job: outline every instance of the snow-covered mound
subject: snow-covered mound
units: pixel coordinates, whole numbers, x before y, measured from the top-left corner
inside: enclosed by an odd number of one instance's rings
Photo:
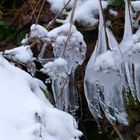
[[[75,13],[74,20],[83,25],[94,25],[98,23],[98,18],[97,18],[99,13],[98,10],[99,7],[98,4],[97,0],[78,0]],[[51,10],[55,13],[57,13],[61,11],[61,10],[67,2],[69,0],[57,0],[57,2],[54,0],[48,0],[48,2],[49,2],[51,6]],[[67,6],[65,11],[63,11],[63,15],[66,15],[66,19],[64,20],[57,20],[62,22],[66,23],[64,22],[69,22],[70,20],[71,14],[71,10],[69,9],[72,9],[74,0],[72,0],[68,6]],[[108,7],[107,6],[107,2],[106,1],[102,1],[103,7],[104,8]]]
[[[72,116],[53,107],[48,101],[43,94],[41,88],[39,87],[46,88],[42,82],[32,77],[28,74],[20,69],[12,65],[8,62],[1,56],[0,57],[0,111],[0,140],[74,140],[78,140],[82,133],[77,130],[77,124]]]

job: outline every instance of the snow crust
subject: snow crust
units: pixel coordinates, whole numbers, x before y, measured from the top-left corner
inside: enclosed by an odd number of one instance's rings
[[[0,140],[16,140],[14,139],[22,140],[39,140],[43,139],[52,140],[72,140],[79,139],[78,137],[83,134],[77,130],[77,124],[72,116],[53,107],[45,97],[40,88],[41,87],[45,89],[45,85],[40,81],[32,77],[28,74],[20,69],[12,65],[8,62],[1,56],[0,57],[0,94]]]

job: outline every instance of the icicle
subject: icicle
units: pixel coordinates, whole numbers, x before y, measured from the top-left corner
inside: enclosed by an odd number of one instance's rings
[[[67,100],[69,100],[69,112],[70,112],[74,115],[78,107],[78,95],[75,82],[75,71],[78,65],[81,65],[84,60],[86,51],[86,45],[83,39],[83,37],[81,33],[77,31],[76,27],[74,26],[72,26],[71,33],[69,40],[68,40],[66,48],[63,47],[65,47],[65,43],[67,40],[67,36],[70,25],[69,23],[67,24],[65,24],[53,30],[48,33],[50,38],[53,40],[53,51],[56,58],[58,58],[62,56],[63,53],[63,59],[67,61],[68,65],[69,83],[69,95]]]
[[[134,34],[131,40],[132,40],[131,48],[128,52],[126,56],[127,59],[128,57],[126,68],[127,71],[128,69],[129,73],[127,73],[127,77],[129,78],[128,82],[129,80],[129,86],[131,90],[132,96],[133,94],[134,99],[138,99],[140,102],[140,94],[139,90],[140,88],[139,81],[140,79],[139,74],[140,62],[139,64],[140,54],[140,30],[139,30],[135,33],[137,34]]]
[[[69,105],[68,99],[69,95],[68,86],[68,80],[69,80],[67,72],[68,72],[67,67],[67,63],[64,59],[60,58],[57,59],[52,62],[50,62],[44,65],[44,69],[42,69],[43,72],[48,74],[52,80],[52,88],[55,101],[55,103],[56,107],[62,110],[64,110],[68,112],[68,103]]]
[[[77,111],[79,107],[78,94],[76,86],[75,75],[75,69],[73,69],[70,75],[69,80],[69,110],[70,114],[73,114],[71,115],[76,116],[76,111]]]
[[[98,121],[99,118],[103,118],[102,117],[100,109],[99,101],[96,91],[96,86],[94,82],[97,82],[93,80],[94,75],[93,71],[94,67],[93,64],[95,63],[96,59],[98,56],[106,51],[107,51],[107,45],[105,31],[105,27],[101,6],[99,0],[98,0],[99,8],[99,24],[98,35],[98,39],[93,53],[92,54],[92,55],[87,65],[85,75],[84,82],[84,86],[85,94],[88,104],[90,110],[96,121]]]
[[[109,29],[104,26],[103,22],[103,18],[102,18],[100,18],[101,22],[99,23],[102,23],[105,30],[102,30],[99,36],[98,37],[98,43],[89,61],[86,69],[85,78],[85,93],[90,110],[97,122],[99,118],[102,118],[101,108],[102,110],[109,121],[110,123],[114,123],[117,119],[117,121],[126,125],[128,123],[127,120],[127,114],[126,114],[124,105],[122,92],[123,92],[124,81],[125,81],[123,76],[122,61],[123,63],[122,53],[117,42],[115,38]],[[100,6],[100,11],[99,13],[100,17],[102,17],[101,8]],[[104,51],[101,51],[101,48],[104,48]],[[109,50],[107,52],[107,49],[111,49]]]
[[[124,74],[126,75],[126,82],[130,89],[133,97],[136,99],[136,94],[137,94],[135,82],[135,77],[134,79],[135,72],[133,68],[135,67],[135,63],[133,59],[132,61],[132,56],[131,54],[134,44],[132,33],[131,14],[130,16],[130,14],[131,8],[129,2],[128,4],[128,0],[124,0],[125,4],[125,22],[124,33],[123,38],[120,44],[120,47],[122,50],[124,57],[126,57],[125,60],[125,70]],[[127,92],[128,87],[125,88],[127,88],[126,90]]]

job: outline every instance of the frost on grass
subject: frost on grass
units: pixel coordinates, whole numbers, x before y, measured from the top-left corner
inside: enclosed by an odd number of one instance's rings
[[[20,69],[12,65],[8,62],[1,56],[0,57],[0,94],[0,140],[13,140],[17,139],[24,140],[38,140],[42,139],[53,140],[73,140],[78,139],[83,134],[77,130],[77,124],[72,116],[53,107],[45,97],[40,87],[46,89],[45,85],[40,81],[32,77],[28,74]]]
[[[98,16],[99,12],[98,11],[98,6],[99,8],[97,0],[78,0],[78,2],[76,8],[74,19],[76,21],[80,24],[84,25],[85,26],[89,26],[93,25],[92,26],[98,23]],[[68,0],[58,0],[57,4],[55,1],[56,0],[48,0],[48,2],[49,2],[51,6],[51,10],[55,13],[59,12],[63,8],[65,4]],[[67,6],[65,11],[63,11],[63,15],[67,16],[66,17],[65,20],[60,19],[57,21],[65,23],[67,22],[70,22],[71,12],[71,11],[73,4],[73,0],[72,0],[68,6]],[[102,1],[103,7],[104,8],[108,7],[107,6],[107,2],[106,1]]]

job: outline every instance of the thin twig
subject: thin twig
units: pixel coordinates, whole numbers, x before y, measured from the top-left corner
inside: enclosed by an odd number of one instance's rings
[[[59,95],[58,95],[56,99],[55,104],[56,105],[61,96],[62,96],[64,88],[69,79],[70,78],[66,78],[64,83],[61,89],[61,91]]]
[[[36,9],[41,2],[41,0],[39,0],[35,7],[34,8],[32,12],[31,17],[35,14]]]
[[[105,23],[105,19],[103,15],[104,15],[103,11],[102,2],[103,1],[99,0],[99,5],[101,10],[103,21],[104,30],[105,34],[105,38],[108,51],[109,50],[110,50],[109,44],[107,36],[106,27]]]
[[[117,124],[112,124],[113,129],[115,130],[120,139],[120,140],[124,140],[124,139],[121,134],[116,125]]]
[[[70,2],[72,0],[69,0],[61,10],[54,18],[48,25],[46,29],[49,30],[51,26],[55,23],[56,20],[62,13]]]
[[[128,2],[129,14],[131,26],[131,31],[132,29],[132,24],[131,13],[130,14],[131,8],[131,4],[130,0],[127,0]]]
[[[29,3],[32,11],[33,11],[33,6],[31,0],[28,0]],[[33,14],[36,22],[37,18],[35,14],[34,12]],[[31,15],[31,17],[32,17],[32,16]]]
[[[74,23],[74,16],[76,8],[77,2],[77,0],[75,0],[74,3],[72,10],[70,22],[70,25],[69,30],[67,36],[66,43],[65,41],[64,49],[62,54],[62,58],[63,58],[67,45],[68,42],[71,35],[71,32],[72,26]]]
[[[43,0],[42,4],[37,17],[36,24],[38,23],[39,19],[40,16],[43,8],[46,1],[47,0]]]

